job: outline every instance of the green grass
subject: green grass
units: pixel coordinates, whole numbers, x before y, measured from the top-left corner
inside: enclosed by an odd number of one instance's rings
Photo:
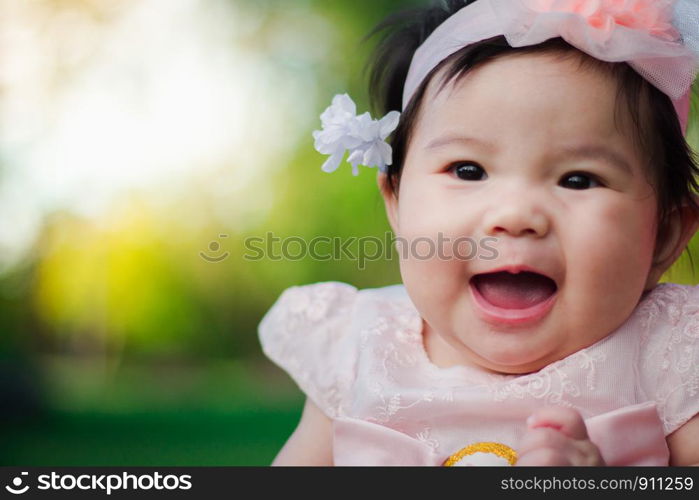
[[[68,465],[149,465],[153,466],[218,465],[268,465],[295,426],[299,416],[299,408],[280,408],[276,410],[269,409],[224,413],[212,411],[179,411],[120,414],[88,412],[55,412],[21,423],[16,423],[5,427],[6,434],[3,445],[3,465],[55,466]]]
[[[44,359],[40,362],[42,377],[42,391],[45,395],[44,410],[33,416],[3,422],[0,455],[1,465],[56,466],[87,465],[153,466],[242,465],[268,465],[291,433],[299,419],[304,398],[285,374],[268,364],[250,365],[228,362],[209,362],[202,365],[160,364],[155,363],[123,365],[105,370],[103,365],[72,359]]]

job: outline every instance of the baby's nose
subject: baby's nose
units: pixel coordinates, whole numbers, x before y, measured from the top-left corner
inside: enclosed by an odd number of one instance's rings
[[[543,237],[548,233],[550,223],[549,218],[538,201],[530,195],[518,195],[513,194],[506,199],[501,199],[493,204],[486,212],[484,218],[484,230],[487,235],[497,237],[506,234],[513,236],[521,236],[530,235],[536,237]]]

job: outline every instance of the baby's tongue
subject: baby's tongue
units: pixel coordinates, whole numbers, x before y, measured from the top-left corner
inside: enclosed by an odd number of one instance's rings
[[[473,276],[474,284],[485,299],[492,304],[498,307],[510,309],[524,309],[544,301],[556,292],[556,284],[550,279],[540,274],[529,272],[511,273],[505,272],[489,273]]]

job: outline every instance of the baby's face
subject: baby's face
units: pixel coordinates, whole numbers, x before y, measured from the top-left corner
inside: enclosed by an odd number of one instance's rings
[[[425,258],[430,246],[424,241],[400,261],[401,273],[408,293],[425,320],[425,346],[436,365],[470,364],[505,373],[528,373],[590,345],[610,334],[630,316],[647,284],[652,263],[656,230],[656,199],[629,135],[627,123],[614,125],[616,82],[590,69],[578,69],[578,60],[559,60],[547,55],[516,55],[488,63],[437,94],[435,80],[429,86],[404,165],[397,202],[387,197],[388,215],[396,235],[409,240],[425,236],[436,243],[447,240],[442,251],[449,256],[454,239],[468,237],[481,244],[480,257],[468,260],[469,242],[458,248],[462,258]],[[527,281],[513,272],[525,265],[554,280]],[[512,283],[488,277],[471,278],[507,267],[515,279]],[[607,151],[606,156],[565,152],[586,148],[588,153]]]

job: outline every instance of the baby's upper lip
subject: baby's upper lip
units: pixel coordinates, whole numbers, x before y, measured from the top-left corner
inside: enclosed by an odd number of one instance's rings
[[[509,265],[505,265],[488,270],[481,271],[473,274],[471,277],[482,274],[488,274],[500,272],[508,272],[514,274],[526,271],[536,273],[547,277],[555,282],[558,287],[560,283],[558,277],[558,273],[541,269],[527,264],[511,264]]]

